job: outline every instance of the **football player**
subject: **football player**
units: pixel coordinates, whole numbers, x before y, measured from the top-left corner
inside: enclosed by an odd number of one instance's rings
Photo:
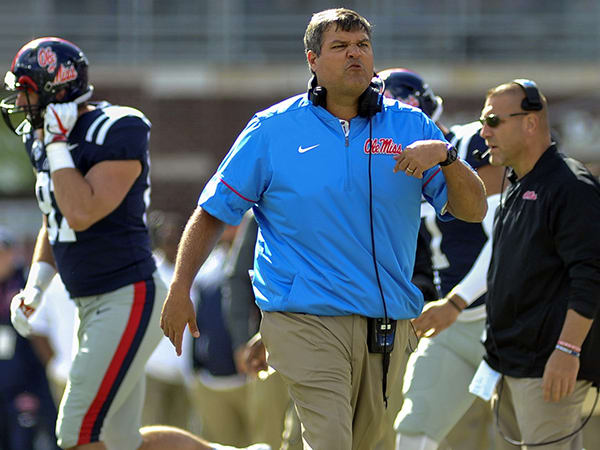
[[[77,332],[78,347],[75,352],[66,390],[61,402],[56,428],[59,447],[70,449],[202,449],[223,448],[205,442],[181,430],[165,427],[151,427],[140,430],[140,419],[144,396],[144,365],[163,335],[159,327],[160,303],[166,296],[166,289],[156,272],[145,218],[150,194],[149,153],[150,122],[143,113],[133,108],[89,101],[94,89],[88,82],[88,60],[81,50],[71,42],[55,37],[43,37],[29,42],[18,51],[5,78],[6,89],[14,93],[0,103],[3,116],[9,127],[22,137],[37,178],[35,192],[44,219],[36,244],[26,286],[11,302],[11,319],[18,332],[25,336],[32,330],[28,319],[39,305],[44,291],[57,270],[77,307],[80,323]]]
[[[383,70],[379,75],[385,84],[385,95],[419,108],[436,122],[447,140],[456,147],[460,158],[467,161],[485,183],[488,197],[488,211],[483,223],[469,223],[459,220],[443,222],[436,218],[435,212],[424,203],[422,209],[422,221],[420,235],[425,235],[431,256],[431,261],[440,298],[426,304],[422,313],[413,323],[418,335],[428,337],[420,340],[417,350],[410,356],[404,380],[404,402],[395,422],[397,437],[396,449],[435,450],[476,399],[468,390],[468,386],[482,358],[484,350],[480,342],[485,322],[485,307],[486,277],[491,251],[491,234],[494,212],[498,204],[503,174],[502,169],[490,166],[485,151],[487,146],[479,134],[482,125],[478,122],[448,128],[439,122],[443,108],[442,99],[434,93],[419,74],[403,68]],[[464,441],[459,448],[469,448]]]

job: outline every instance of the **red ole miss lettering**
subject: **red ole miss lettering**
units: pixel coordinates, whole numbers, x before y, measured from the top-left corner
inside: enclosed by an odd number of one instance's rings
[[[368,155],[370,151],[370,147],[372,147],[372,154],[398,154],[402,152],[402,145],[394,142],[392,138],[372,138],[372,146],[369,145],[370,141],[369,139],[366,139],[364,145],[364,153]]]

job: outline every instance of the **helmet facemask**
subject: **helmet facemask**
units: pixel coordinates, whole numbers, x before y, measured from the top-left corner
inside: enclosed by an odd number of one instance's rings
[[[30,129],[42,128],[43,124],[43,120],[39,100],[33,105],[30,94],[37,91],[37,87],[33,81],[27,77],[21,77],[21,80],[17,80],[14,74],[9,71],[5,77],[5,89],[13,93],[0,101],[0,108],[4,120],[7,125],[15,134],[20,135],[26,133]],[[26,101],[26,105],[17,105],[17,98],[20,92],[24,92]]]

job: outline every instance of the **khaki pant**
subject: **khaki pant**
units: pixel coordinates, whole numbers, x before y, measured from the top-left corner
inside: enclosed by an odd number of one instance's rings
[[[583,442],[585,450],[596,450],[600,449],[600,400],[599,400],[589,421],[583,429]],[[583,406],[584,417],[588,416],[595,401],[597,392],[595,387],[593,387],[589,390]]]
[[[203,384],[199,378],[195,379],[190,388],[193,407],[199,418],[202,428],[202,437],[210,441],[216,441],[226,445],[245,446],[258,442],[269,444],[275,450],[279,449],[283,444],[284,425],[286,413],[291,404],[288,392],[279,374],[275,372],[263,379],[253,379],[242,385],[226,389],[213,389]],[[292,450],[298,450],[299,446],[293,447],[286,438],[286,448]]]
[[[569,434],[581,425],[582,406],[586,395],[592,382],[582,380],[577,381],[574,393],[558,402],[547,402],[543,400],[542,378],[517,378],[504,376],[498,388],[500,395],[500,425],[504,434],[517,441],[521,440],[525,443],[539,443],[553,440]],[[541,447],[545,450],[582,450],[582,433],[580,432],[570,439]],[[538,448],[522,445],[523,450]],[[517,431],[510,423],[515,421],[518,425]]]
[[[269,364],[279,372],[288,386],[302,424],[305,449],[320,450],[372,450],[383,435],[385,427],[382,387],[382,355],[369,353],[367,347],[367,319],[356,315],[335,317],[275,312],[264,312],[261,324],[261,334],[267,350]],[[387,388],[388,395],[395,389],[394,382],[398,377],[408,337],[409,321],[398,321],[395,342],[389,369]]]
[[[193,413],[187,389],[183,382],[169,382],[146,374],[146,390],[144,406],[142,417],[142,426],[159,425],[166,425],[181,428],[188,431],[192,431],[191,426],[194,422],[193,417]]]

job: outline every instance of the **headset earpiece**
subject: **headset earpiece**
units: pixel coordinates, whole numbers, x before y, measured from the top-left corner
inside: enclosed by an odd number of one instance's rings
[[[325,88],[317,84],[316,74],[313,74],[308,84],[308,97],[311,102],[316,106],[320,106],[325,107],[326,105],[326,96],[327,92]]]
[[[518,85],[522,88],[525,93],[525,97],[522,102],[521,107],[524,111],[538,111],[543,109],[543,105],[539,91],[535,82],[531,80],[525,79],[516,79],[512,81],[512,82]]]
[[[379,88],[375,83],[371,82],[365,91],[360,95],[358,102],[359,102],[358,109],[358,115],[362,117],[369,118],[373,117],[377,113],[382,111],[382,96],[380,93]]]
[[[361,95],[358,100],[358,115],[362,117],[370,118],[382,110],[382,97],[380,93],[379,88],[375,83],[371,82],[365,91]],[[323,87],[318,85],[317,82],[316,76],[314,73],[308,84],[308,99],[316,106],[326,107],[326,100],[327,90]]]

